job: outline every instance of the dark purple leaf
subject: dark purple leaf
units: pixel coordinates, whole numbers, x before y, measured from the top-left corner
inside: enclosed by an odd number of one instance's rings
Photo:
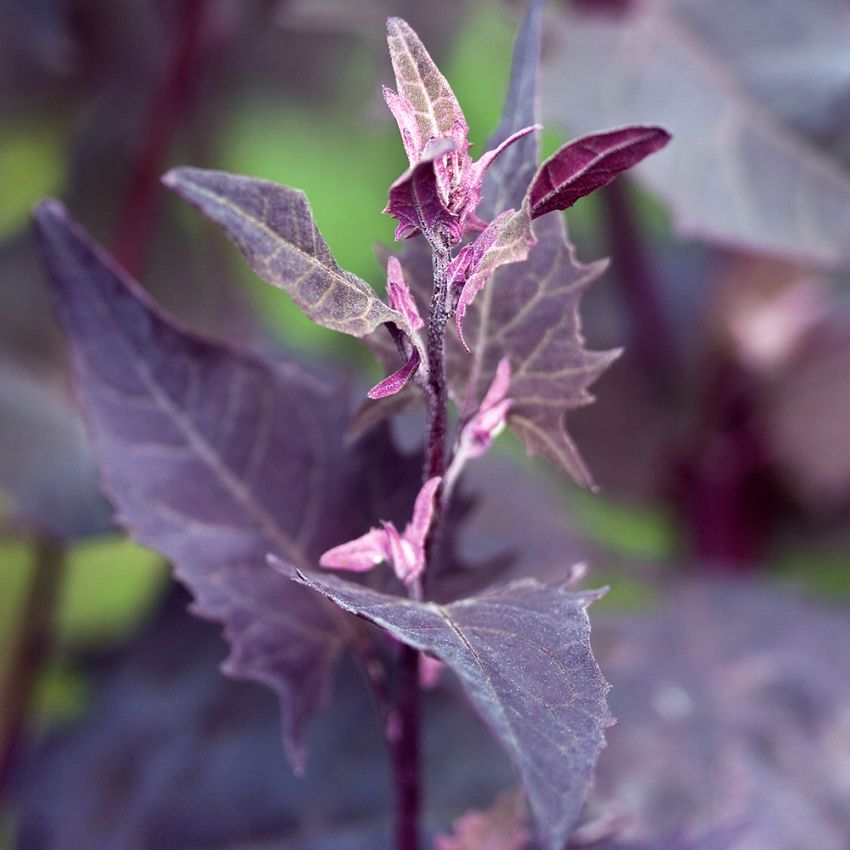
[[[585,266],[576,261],[561,218],[553,215],[534,224],[533,232],[537,240],[525,262],[496,272],[465,316],[465,336],[473,353],[471,357],[451,339],[448,350],[450,384],[464,416],[474,411],[493,379],[500,359],[507,357],[511,366],[509,427],[521,438],[529,454],[541,454],[581,484],[590,485],[592,479],[564,426],[565,412],[593,401],[588,389],[618,353],[586,351],[578,311],[582,294],[605,268],[604,260]]]
[[[142,544],[156,548],[174,562],[178,577],[193,591],[196,612],[223,624],[232,650],[224,668],[230,675],[262,681],[281,696],[286,744],[296,768],[303,764],[302,733],[305,720],[326,695],[330,667],[343,642],[326,608],[264,566],[269,550],[306,567],[325,546],[317,532],[333,520],[332,492],[339,490],[342,467],[338,438],[346,413],[338,395],[293,365],[273,364],[194,335],[159,312],[144,292],[72,222],[58,202],[44,202],[36,211],[37,235],[49,275],[58,316],[70,342],[74,375],[91,433],[104,486],[118,511],[119,519]]]
[[[224,230],[240,249],[253,269],[266,281],[284,290],[311,320],[322,326],[358,337],[368,334],[384,323],[393,323],[414,338],[404,318],[381,301],[368,283],[339,267],[314,222],[308,201],[302,192],[266,181],[196,168],[178,168],[169,172],[163,179],[166,184]]]
[[[470,700],[506,750],[521,778],[544,850],[561,850],[578,818],[590,786],[593,768],[604,742],[604,731],[611,721],[604,696],[608,689],[590,650],[587,608],[600,594],[567,592],[562,583],[544,584],[532,579],[521,580],[448,605],[421,603],[382,594],[330,576],[295,572],[281,564],[280,568],[348,611],[381,626],[398,640],[437,657],[457,674]]]
[[[186,615],[187,596],[176,593],[158,620],[128,646],[98,664],[93,673],[92,700],[83,717],[40,738],[31,752],[26,753],[15,779],[16,850],[138,850],[143,847],[159,850],[376,850],[391,847],[391,792],[382,735],[359,671],[343,665],[335,699],[316,719],[310,730],[311,765],[306,777],[294,778],[279,755],[279,721],[273,697],[261,687],[226,680],[216,668],[226,648],[214,627]],[[426,797],[423,830],[426,836],[445,829],[465,809],[488,801],[511,783],[510,765],[484,728],[447,687],[440,687],[426,695],[428,722],[424,737]]]
[[[431,234],[444,230],[448,232],[455,243],[462,237],[462,225],[459,219],[445,208],[438,191],[435,161],[456,149],[453,141],[442,139],[429,145],[423,156],[390,186],[386,211],[399,222],[394,235],[397,240],[405,239],[423,232]]]
[[[670,134],[658,127],[635,126],[584,136],[565,145],[543,163],[530,184],[527,197],[532,219],[552,211],[568,209],[578,200],[610,182],[622,172],[631,168],[649,155],[665,146],[670,139]]]
[[[509,85],[499,125],[487,143],[487,149],[495,149],[517,131],[537,123],[537,93],[541,23],[545,0],[531,0],[515,43]],[[505,209],[519,209],[538,164],[540,143],[538,134],[532,133],[519,140],[501,154],[485,173],[480,214],[488,221]]]
[[[634,14],[613,19],[572,16],[551,31],[559,42],[544,78],[544,112],[548,121],[560,123],[576,134],[623,122],[660,124],[672,133],[677,143],[640,167],[640,177],[671,206],[684,233],[784,256],[792,256],[830,267],[850,267],[850,224],[845,212],[850,206],[850,177],[845,167],[831,160],[768,111],[752,94],[752,78],[769,68],[750,51],[750,38],[768,41],[780,33],[780,42],[770,49],[772,62],[787,63],[789,42],[796,51],[806,49],[803,31],[822,15],[833,20],[833,36],[848,46],[844,5],[806,4],[759,2],[728,5],[720,0],[670,0],[640,4]],[[824,80],[822,56],[817,50],[818,62],[799,62],[799,68],[818,68],[817,80]],[[773,99],[795,98],[793,89],[775,85]],[[729,47],[737,43],[737,62],[729,62]],[[797,112],[808,110],[809,100],[803,95]]]

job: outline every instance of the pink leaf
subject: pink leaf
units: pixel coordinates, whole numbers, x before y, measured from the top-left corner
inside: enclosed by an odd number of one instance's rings
[[[367,394],[369,398],[374,400],[394,395],[402,390],[409,382],[419,367],[421,360],[421,355],[415,346],[411,351],[409,358],[403,366],[370,389]]]
[[[552,211],[567,209],[578,200],[610,182],[620,173],[634,166],[650,154],[664,147],[672,137],[665,130],[651,126],[635,126],[584,136],[564,146],[541,165],[528,190],[526,198],[533,219]]]
[[[433,519],[435,504],[435,498],[442,479],[438,477],[433,477],[424,484],[416,498],[411,521],[406,527],[404,536],[414,545],[420,548],[423,547]]]
[[[402,268],[400,262],[396,256],[391,255],[388,260],[387,267],[388,278],[387,289],[390,306],[405,316],[411,328],[416,332],[425,326],[409,287],[405,281]]]
[[[397,94],[385,90],[385,98],[398,123],[411,166],[422,159],[428,142],[433,139],[448,137],[459,141],[458,150],[466,151],[468,129],[464,115],[447,81],[438,69],[413,29],[402,18],[392,17],[387,20],[388,45],[398,90]]]
[[[437,836],[435,850],[525,850],[531,837],[527,825],[527,811],[521,796],[517,793],[502,794],[487,811],[472,810],[458,818],[453,825],[453,836]]]
[[[321,557],[319,562],[321,566],[330,569],[338,569],[361,572],[370,570],[381,563],[388,560],[389,556],[385,532],[381,529],[372,529],[358,538],[335,547],[325,552]]]

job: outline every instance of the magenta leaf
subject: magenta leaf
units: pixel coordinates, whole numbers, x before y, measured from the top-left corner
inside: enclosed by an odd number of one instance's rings
[[[375,623],[398,640],[440,659],[458,676],[469,699],[509,755],[522,780],[543,850],[562,850],[576,822],[590,788],[593,769],[604,742],[604,731],[611,721],[605,698],[608,689],[590,649],[587,608],[600,594],[567,592],[562,582],[545,584],[533,579],[521,580],[451,604],[421,603],[387,595],[329,576],[288,570],[294,579],[332,600],[343,609]]]
[[[284,290],[311,320],[327,328],[359,337],[366,335],[385,323],[394,324],[414,339],[404,318],[381,301],[368,283],[339,267],[314,222],[308,202],[303,192],[266,181],[219,172],[194,168],[176,168],[163,177],[163,182],[224,230],[239,248],[254,271],[269,283]]]
[[[527,197],[532,220],[554,210],[566,210],[578,200],[610,182],[621,173],[637,164],[647,156],[665,146],[670,139],[670,134],[658,127],[635,126],[590,135],[574,140],[561,148],[540,166],[529,187]]]
[[[420,315],[415,301],[409,287],[405,281],[402,267],[397,257],[391,255],[387,262],[387,292],[390,305],[404,316],[412,330],[417,331],[424,327],[424,323]]]
[[[436,139],[427,146],[421,159],[404,172],[390,187],[386,211],[399,222],[394,235],[396,240],[406,239],[421,233],[428,235],[446,232],[453,243],[460,241],[463,231],[462,223],[458,217],[447,209],[440,196],[435,165],[440,158],[455,150],[455,143],[449,139]]]
[[[463,113],[448,83],[436,66],[419,38],[410,26],[402,18],[392,17],[387,20],[387,34],[389,51],[397,84],[397,93],[385,88],[384,95],[390,109],[396,117],[410,164],[414,166],[423,159],[426,147],[431,140],[440,138],[457,139],[459,153],[466,154],[468,128]]]
[[[146,294],[69,217],[60,203],[47,201],[35,213],[39,247],[47,267],[57,314],[70,343],[73,372],[93,442],[103,485],[117,510],[119,520],[139,542],[160,551],[174,563],[177,577],[193,591],[195,613],[221,623],[232,650],[223,668],[228,674],[265,683],[280,695],[287,750],[296,770],[304,766],[302,735],[306,720],[327,694],[331,665],[345,644],[327,609],[266,567],[268,551],[297,564],[309,566],[329,541],[320,534],[339,534],[336,500],[346,472],[339,439],[346,412],[338,394],[293,365],[268,362],[193,334],[159,311]]]
[[[369,398],[374,400],[397,394],[406,386],[418,369],[421,361],[421,357],[418,349],[413,348],[408,359],[402,367],[375,385],[367,394]]]

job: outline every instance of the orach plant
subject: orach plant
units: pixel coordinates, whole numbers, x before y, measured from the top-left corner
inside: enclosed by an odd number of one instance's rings
[[[533,2],[517,40],[510,85],[501,123],[482,157],[471,159],[467,123],[452,91],[410,26],[395,17],[386,29],[398,89],[383,94],[398,124],[410,167],[390,187],[387,207],[406,250],[387,261],[387,303],[366,282],[339,267],[315,224],[302,192],[251,178],[192,168],[171,170],[163,182],[226,231],[259,276],[285,291],[314,323],[364,339],[391,373],[369,392],[372,427],[355,442],[344,440],[350,409],[339,384],[320,380],[301,368],[198,336],[161,312],[140,287],[51,200],[35,211],[37,233],[60,321],[70,343],[74,375],[106,490],[129,533],[168,558],[193,595],[196,614],[220,622],[232,649],[224,672],[268,684],[280,697],[286,749],[295,771],[305,770],[304,726],[330,695],[333,664],[348,649],[361,661],[381,713],[397,788],[395,847],[404,850],[420,847],[420,691],[447,667],[515,765],[542,849],[561,850],[576,826],[610,719],[605,682],[590,650],[587,608],[601,593],[570,590],[581,570],[568,563],[554,583],[530,575],[496,587],[484,570],[475,572],[471,595],[452,599],[449,579],[461,566],[451,544],[452,498],[466,463],[483,454],[506,424],[532,453],[540,453],[582,485],[592,481],[562,423],[565,412],[590,401],[587,389],[617,354],[586,351],[577,312],[581,295],[603,268],[577,264],[559,213],[666,144],[670,136],[658,127],[629,127],[575,139],[539,166],[535,102],[542,3]],[[437,838],[439,848],[519,848],[532,839],[525,826],[494,827],[507,803],[487,814],[469,814],[456,823],[457,836]],[[422,457],[403,457],[393,446],[385,417],[424,398],[427,414]],[[363,573],[362,580],[349,580],[327,570]]]

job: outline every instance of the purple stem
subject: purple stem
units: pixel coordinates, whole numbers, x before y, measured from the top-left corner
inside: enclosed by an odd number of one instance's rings
[[[393,752],[397,805],[396,832],[396,850],[420,850],[419,827],[421,801],[420,714],[419,652],[415,649],[402,644],[398,659],[397,676],[399,729]]]
[[[160,187],[159,180],[173,136],[185,115],[187,103],[197,78],[203,44],[204,23],[207,0],[183,0],[177,42],[171,62],[154,94],[130,178],[129,187],[114,236],[112,247],[115,257],[134,276],[140,276],[156,218]]]
[[[628,184],[621,179],[611,183],[601,193],[606,207],[612,262],[628,312],[632,319],[632,333],[634,350],[649,373],[665,391],[672,386],[676,361],[673,340],[660,303],[656,275],[644,246],[644,238],[634,213],[633,200],[629,195]]]

